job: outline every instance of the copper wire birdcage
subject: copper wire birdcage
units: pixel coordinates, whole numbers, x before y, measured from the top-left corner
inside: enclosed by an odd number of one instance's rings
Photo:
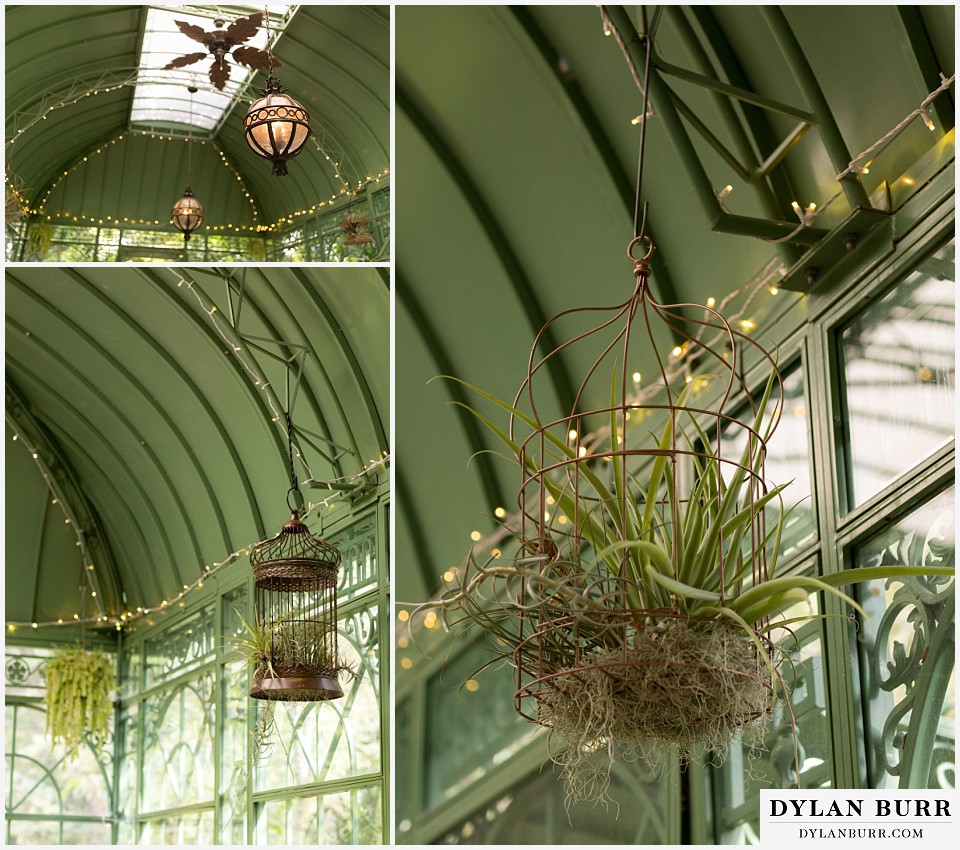
[[[602,686],[620,694],[615,711],[672,713],[664,709],[662,692],[673,679],[694,690],[724,668],[725,688],[750,685],[758,695],[722,722],[739,728],[768,709],[773,688],[767,657],[775,648],[760,629],[748,629],[713,612],[691,614],[682,594],[670,593],[667,586],[688,575],[709,575],[719,591],[718,609],[768,578],[769,535],[764,508],[770,489],[764,479],[765,448],[782,411],[782,381],[774,358],[755,341],[734,328],[713,306],[657,303],[649,284],[653,242],[643,235],[630,241],[627,253],[634,265],[635,285],[628,300],[609,308],[593,307],[564,311],[546,323],[531,349],[527,372],[513,405],[528,415],[512,415],[509,436],[517,443],[522,482],[518,493],[520,560],[530,572],[521,577],[514,661],[517,672],[516,710],[546,727],[555,725],[557,699],[578,689]],[[739,479],[734,507],[741,517],[743,531],[735,535],[719,526],[715,563],[690,563],[681,529],[691,517],[709,510]],[[547,368],[560,354],[588,350],[592,361],[567,413],[555,419],[541,418],[548,383]],[[747,351],[752,362],[764,361],[771,371],[766,391],[773,402],[765,416],[740,375]],[[639,544],[645,535],[664,544],[669,570],[660,562],[661,579],[646,572]],[[657,376],[642,391],[631,370],[638,348],[656,358]],[[681,632],[689,627],[712,634],[714,654],[700,658],[683,642]],[[539,348],[548,329],[555,333],[568,324],[577,327],[568,340],[544,354]],[[685,727],[711,723],[710,710],[694,705]],[[659,353],[667,336],[680,341],[669,359]],[[734,663],[724,647],[745,647],[746,661]],[[670,741],[670,718],[659,717],[661,736]],[[663,479],[656,484],[648,477],[658,460]],[[641,643],[660,647],[651,655],[638,652]],[[709,685],[692,702],[709,703]],[[747,463],[740,446],[745,440],[751,450]],[[736,453],[730,443],[739,434]]]
[[[337,624],[337,594],[340,554],[332,545],[313,536],[300,518],[299,511],[293,509],[291,518],[276,536],[260,544],[252,551],[250,560],[254,575],[257,628],[262,637],[262,656],[256,670],[250,696],[258,699],[288,701],[312,701],[336,699],[344,695],[337,676],[341,666],[338,653]]]

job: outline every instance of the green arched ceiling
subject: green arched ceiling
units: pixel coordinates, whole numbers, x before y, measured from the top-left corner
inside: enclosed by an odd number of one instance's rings
[[[317,436],[299,444],[315,481],[350,480],[389,451],[389,289],[375,269],[267,267],[233,271],[231,280],[245,283],[236,336],[230,325],[226,283],[215,269],[8,268],[6,274],[7,479],[6,612],[8,620],[31,622],[71,617],[81,609],[77,588],[85,568],[67,517],[94,541],[95,578],[108,613],[116,614],[168,600],[225,557],[276,532],[289,513],[284,503],[289,481],[282,413],[285,393],[283,365],[255,349],[249,337],[280,339],[285,345],[265,347],[287,357],[295,344],[307,347],[302,380],[293,410],[294,425]],[[331,495],[329,488],[307,487],[308,472],[298,461],[298,473],[306,499],[316,502]],[[70,480],[56,509],[39,470],[55,481]],[[85,614],[95,614],[93,598],[87,598]]]
[[[525,371],[530,346],[543,321],[566,308],[621,303],[634,283],[625,248],[632,233],[634,187],[640,127],[630,121],[641,112],[642,98],[614,37],[606,37],[596,6],[532,6],[398,6],[396,12],[396,145],[403,178],[396,211],[404,231],[397,245],[397,519],[397,600],[416,602],[440,587],[442,572],[463,561],[474,530],[491,533],[495,507],[515,508],[518,483],[514,464],[483,455],[469,459],[484,448],[496,448],[478,425],[445,402],[478,399],[432,376],[454,373],[503,399],[512,399]],[[822,204],[840,188],[824,140],[832,121],[850,157],[865,150],[910,113],[954,70],[953,6],[729,6],[663,7],[655,47],[663,61],[800,109],[818,120],[767,179],[749,184],[682,118],[713,193],[731,183],[726,205],[737,215],[798,224],[790,202]],[[790,265],[805,246],[779,246],[748,236],[713,230],[675,136],[669,133],[664,100],[652,92],[643,193],[656,246],[653,288],[668,300],[703,302],[738,288],[773,259]],[[661,77],[713,134],[741,159],[762,162],[798,122],[712,93],[686,79]],[[933,133],[917,119],[876,158],[861,183],[869,196],[886,180],[903,197],[897,179],[932,147],[952,142],[953,90],[932,106]],[[569,399],[587,364],[567,352],[551,375],[553,402]],[[776,310],[805,309],[804,295],[760,291],[755,314]],[[850,212],[850,203],[842,195],[815,223],[828,232]],[[798,42],[798,56],[787,54],[775,30],[777,17]],[[638,7],[610,7],[611,19],[638,21]],[[651,375],[655,364],[648,351],[627,367]],[[807,62],[823,101],[796,74]],[[666,353],[675,343],[665,334],[659,337]],[[651,21],[658,7],[645,7]]]
[[[158,132],[141,136],[129,132],[133,86],[113,87],[135,76],[147,6],[62,6],[28,5],[5,7],[7,143],[35,115],[55,107],[7,147],[7,167],[21,180],[25,198],[33,209],[57,180],[44,212],[64,211],[92,219],[111,217],[168,222],[171,203],[180,196],[187,176],[186,142]],[[299,5],[276,43],[275,54],[284,65],[276,72],[285,88],[307,108],[317,142],[342,162],[341,173],[352,185],[390,169],[389,8],[380,6]],[[194,140],[194,190],[206,206],[208,226],[253,224],[248,192],[259,211],[259,224],[269,224],[338,195],[344,186],[335,169],[312,140],[291,164],[287,178],[273,177],[270,164],[250,151],[243,137],[242,119],[250,100],[259,96],[265,75],[259,71],[247,98],[233,105],[215,138],[202,145]],[[224,7],[183,7],[221,10],[228,21],[246,13]],[[208,61],[186,70],[199,69],[198,86],[210,87],[204,75]],[[200,46],[183,36],[183,53]],[[220,150],[236,172],[223,165]],[[182,136],[186,127],[171,127]]]

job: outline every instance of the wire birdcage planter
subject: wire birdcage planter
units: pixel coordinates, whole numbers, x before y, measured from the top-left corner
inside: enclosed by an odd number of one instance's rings
[[[262,642],[262,651],[250,696],[258,699],[282,701],[314,701],[335,699],[344,696],[337,676],[343,666],[339,659],[337,627],[337,594],[340,554],[332,545],[312,535],[294,509],[291,518],[276,536],[258,545],[251,553],[250,560],[254,575],[256,622]]]
[[[627,301],[609,308],[590,307],[565,311],[547,322],[531,349],[526,376],[514,401],[509,430],[521,471],[518,564],[522,565],[513,596],[517,635],[513,643],[516,678],[515,708],[525,717],[574,738],[568,758],[579,762],[583,746],[639,738],[674,747],[687,757],[699,741],[722,746],[739,729],[770,709],[775,685],[771,661],[777,651],[758,621],[722,613],[739,610],[746,594],[769,578],[768,554],[780,536],[768,527],[765,508],[780,493],[763,479],[766,447],[782,410],[782,380],[774,358],[756,341],[733,328],[716,309],[699,304],[658,304],[649,287],[652,240],[638,236],[628,246],[636,284]],[[548,421],[541,417],[537,394],[555,357],[584,347],[593,359],[566,415]],[[746,349],[770,367],[769,381],[759,402],[752,398],[739,373]],[[629,370],[637,344],[656,355],[658,375],[640,396]],[[547,353],[539,352],[546,329],[585,320],[591,325]],[[673,365],[659,354],[665,333],[656,338],[657,327],[685,341],[673,351]],[[603,712],[603,733],[588,741],[589,713]],[[609,406],[590,406],[586,399],[609,398]],[[746,447],[730,448],[733,432]]]

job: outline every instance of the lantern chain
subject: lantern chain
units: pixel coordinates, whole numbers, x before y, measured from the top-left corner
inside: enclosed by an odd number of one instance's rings
[[[273,60],[270,39],[270,29],[269,10],[268,5],[264,5],[264,21],[266,36],[266,46],[268,58],[269,76],[273,76]]]
[[[188,185],[192,187],[192,137],[193,115],[193,95],[198,89],[192,85],[187,87],[190,94],[188,133],[188,146],[187,150],[188,156]]]

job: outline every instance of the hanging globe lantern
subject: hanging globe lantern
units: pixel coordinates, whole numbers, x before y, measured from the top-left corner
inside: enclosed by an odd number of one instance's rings
[[[193,195],[191,187],[187,185],[183,195],[172,207],[171,216],[173,223],[183,234],[185,244],[189,241],[190,235],[203,223],[204,211],[203,206]]]
[[[285,93],[277,78],[271,73],[268,77],[263,97],[252,104],[244,119],[244,130],[247,143],[256,154],[273,162],[273,175],[282,176],[287,174],[286,161],[297,155],[302,149],[310,134],[310,117],[302,105]]]

